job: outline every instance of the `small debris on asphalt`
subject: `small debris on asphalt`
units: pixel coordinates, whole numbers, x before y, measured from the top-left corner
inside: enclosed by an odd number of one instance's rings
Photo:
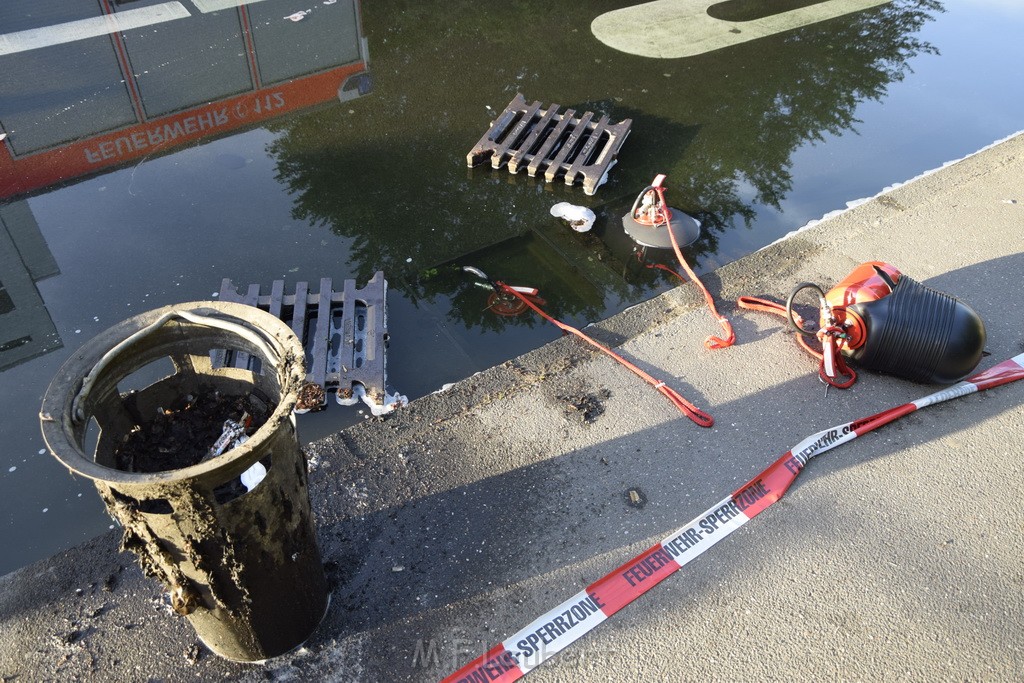
[[[647,498],[643,492],[637,487],[628,489],[625,493],[626,502],[630,506],[641,510],[647,503]]]
[[[183,654],[186,660],[189,664],[194,665],[198,663],[202,656],[202,647],[196,642],[194,642],[184,650]]]
[[[594,423],[604,412],[604,401],[612,395],[609,389],[602,389],[600,392],[574,396],[564,396],[559,398],[567,403],[567,415],[575,414],[585,423],[590,424]]]

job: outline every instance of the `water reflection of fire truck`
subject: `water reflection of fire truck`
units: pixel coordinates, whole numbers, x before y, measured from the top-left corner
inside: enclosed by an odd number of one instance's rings
[[[211,135],[217,135],[324,102],[353,99],[371,89],[366,41],[362,34],[358,0],[316,0],[297,13],[291,0],[183,0],[174,3],[155,0],[5,0],[0,5],[0,181],[0,199],[29,192],[166,151]]]

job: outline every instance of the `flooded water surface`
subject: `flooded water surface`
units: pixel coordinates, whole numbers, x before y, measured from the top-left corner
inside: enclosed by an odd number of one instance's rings
[[[91,483],[68,474],[46,450],[39,429],[39,405],[50,380],[78,347],[110,326],[145,310],[183,302],[217,299],[225,278],[244,292],[247,286],[349,280],[363,286],[380,270],[388,282],[388,389],[415,399],[560,336],[536,314],[489,308],[488,292],[458,268],[468,264],[511,284],[536,288],[547,312],[573,325],[584,326],[677,285],[670,276],[645,264],[674,262],[670,253],[639,249],[622,231],[621,217],[656,175],[664,172],[669,202],[702,220],[703,234],[685,253],[699,274],[739,258],[828,213],[1024,129],[1024,91],[1019,87],[1024,8],[1012,1],[892,0],[753,40],[735,39],[758,20],[758,3],[727,1],[710,13],[722,44],[699,54],[671,56],[684,39],[660,46],[667,58],[626,53],[596,28],[618,25],[628,2],[551,3],[534,0],[505,4],[263,0],[228,1],[6,0],[0,7],[0,432],[1,574],[104,532],[111,524]],[[466,163],[466,155],[518,93],[533,101],[632,123],[605,183],[590,197],[580,187]],[[312,440],[370,416],[363,406],[341,407],[330,400],[326,411],[299,416],[300,436]],[[549,212],[558,201],[589,207],[598,218],[591,232],[576,233]],[[783,3],[793,13],[855,2]],[[985,239],[982,226],[951,226]],[[712,4],[682,1],[679,12]]]

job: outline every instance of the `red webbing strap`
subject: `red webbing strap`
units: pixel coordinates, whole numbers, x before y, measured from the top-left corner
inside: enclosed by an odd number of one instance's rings
[[[720,325],[726,335],[724,339],[713,335],[709,336],[704,343],[706,347],[711,350],[725,348],[733,345],[736,339],[733,329],[729,320],[719,313],[711,294],[690,267],[684,258],[675,236],[671,229],[666,215],[661,213],[662,220],[668,232],[677,259],[689,278],[699,287],[706,301],[708,308]],[[659,186],[654,187],[657,192],[662,210],[667,209],[663,189]]]
[[[837,327],[829,326],[818,331],[817,336],[822,345],[823,356],[819,365],[819,378],[828,385],[841,389],[846,389],[853,385],[857,377],[856,372],[847,366],[840,350],[842,330]],[[846,380],[839,380],[838,377],[846,377]]]
[[[501,290],[518,298],[530,308],[563,331],[574,335],[609,356],[641,378],[670,400],[681,412],[698,425],[704,427],[710,427],[715,423],[712,417],[692,404],[663,382],[653,377],[620,355],[591,338],[579,330],[550,316],[522,294],[499,280],[496,284]]]
[[[677,278],[682,283],[684,284],[688,281],[676,271],[663,264],[657,263],[651,263],[649,264],[645,263],[643,264],[646,268],[653,269],[659,269]],[[638,261],[643,262],[640,252],[637,252]]]
[[[766,299],[749,296],[742,296],[737,299],[737,303],[741,308],[774,314],[784,317],[787,317],[786,307],[779,303]],[[795,310],[794,312],[794,320],[798,325],[802,326],[804,321]]]
[[[817,349],[810,345],[805,335],[797,335],[797,342],[803,349],[819,361],[819,376],[823,382],[840,389],[845,389],[855,384],[857,373],[845,363],[843,356],[838,351],[837,338],[825,330],[820,330],[817,337],[822,344],[822,350]],[[737,303],[740,308],[778,315],[784,318],[788,318],[786,307],[782,304],[758,297],[742,296],[737,299]],[[804,321],[794,310],[793,318],[797,325],[802,327]],[[830,377],[827,366],[834,368],[834,375]],[[825,354],[830,351],[833,358],[827,360]],[[836,380],[837,376],[848,377],[845,381]],[[829,341],[828,345],[821,337],[828,337]]]

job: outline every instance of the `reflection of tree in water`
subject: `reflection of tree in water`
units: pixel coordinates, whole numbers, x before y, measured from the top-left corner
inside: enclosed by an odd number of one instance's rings
[[[511,327],[520,327],[533,328],[548,324],[532,310],[527,310],[518,315],[510,316],[500,315],[488,307],[490,292],[478,287],[461,283],[447,292],[450,298],[451,311],[449,317],[460,322],[468,328],[499,332]],[[549,313],[557,316],[563,314],[553,311],[550,305],[544,305]]]
[[[413,285],[424,298],[444,297],[449,308],[448,318],[467,328],[488,331],[501,331],[512,327],[525,328],[543,327],[548,324],[534,311],[525,306],[515,315],[501,315],[520,306],[518,300],[507,300],[505,306],[491,300],[493,292],[488,282],[464,271],[462,266],[471,266],[492,278],[513,286],[533,287],[539,289],[539,299],[533,302],[547,313],[559,319],[596,320],[605,316],[605,293],[591,273],[581,272],[562,258],[565,242],[590,254],[603,254],[607,251],[599,239],[591,235],[570,235],[563,243],[554,238],[550,232],[533,231],[523,236],[514,238],[459,258],[455,262],[421,272]],[[604,281],[614,277],[613,272],[604,268]]]
[[[756,216],[755,203],[777,208],[792,188],[791,154],[805,144],[823,141],[826,134],[837,135],[856,128],[855,108],[865,100],[882,100],[889,83],[901,81],[909,69],[908,61],[921,53],[937,53],[935,47],[913,36],[931,17],[931,13],[945,11],[937,0],[898,0],[878,8],[785,34],[780,39],[758,40],[729,48],[736,56],[726,64],[708,54],[693,59],[691,68],[715,85],[704,88],[695,112],[703,127],[687,154],[680,157],[671,171],[673,180],[683,186],[684,207],[710,212],[715,233],[735,224],[737,217],[749,228]]]
[[[704,237],[687,251],[690,258],[717,253],[720,237],[741,222],[748,228],[755,222],[758,204],[776,208],[792,188],[791,156],[799,147],[854,128],[858,103],[883,98],[888,84],[903,79],[914,56],[936,50],[912,35],[943,5],[936,0],[898,0],[868,11],[696,57],[677,60],[649,60],[614,52],[591,37],[589,25],[594,16],[627,3],[602,1],[580,5],[531,0],[495,8],[465,1],[426,6],[409,2],[377,2],[364,4],[364,29],[374,49],[375,92],[357,102],[326,108],[276,124],[282,135],[269,146],[278,163],[278,176],[294,197],[293,216],[351,238],[350,269],[362,280],[381,268],[413,299],[437,293],[415,274],[424,269],[551,223],[549,206],[563,200],[590,206],[612,224],[655,173],[668,171],[670,203],[704,218]],[[592,199],[580,191],[481,168],[466,172],[463,155],[517,90],[529,98],[609,114],[615,121],[632,115],[634,128],[608,184]],[[633,295],[622,283],[600,282],[623,299]],[[568,314],[591,307],[565,302]]]

